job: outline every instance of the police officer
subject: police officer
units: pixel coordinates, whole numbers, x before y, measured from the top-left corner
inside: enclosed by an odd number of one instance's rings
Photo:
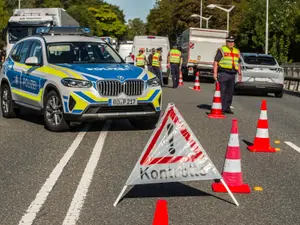
[[[141,48],[140,50],[139,48],[139,53],[136,58],[136,66],[143,68],[145,68],[146,60],[146,56],[142,53],[145,51]]]
[[[161,83],[162,87],[163,86],[163,82],[162,73],[161,68],[162,70],[162,64],[161,66],[162,59],[161,52],[162,54],[162,49],[161,47],[156,49],[156,53],[153,55],[152,62],[152,70],[155,75],[160,79]]]
[[[149,54],[147,62],[148,64],[147,63],[148,69],[149,71],[154,73],[152,69],[152,64],[153,56],[155,53],[155,48],[152,48],[151,51],[151,53]]]
[[[218,49],[214,61],[214,76],[213,74],[214,80],[219,81],[221,91],[222,109],[223,113],[233,114],[230,108],[232,101],[234,91],[235,79],[236,74],[238,73],[238,80],[241,81],[240,52],[237,48],[234,47],[234,42],[235,40],[233,36],[226,37],[226,45],[225,45]]]
[[[180,71],[182,64],[182,55],[180,50],[178,50],[178,46],[174,44],[173,49],[171,49],[168,55],[168,61],[167,61],[171,68],[171,72],[173,84],[173,88],[177,88],[179,84],[179,79]]]

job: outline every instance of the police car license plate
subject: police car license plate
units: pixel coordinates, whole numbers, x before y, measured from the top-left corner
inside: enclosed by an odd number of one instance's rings
[[[109,104],[111,106],[117,106],[132,105],[137,105],[138,102],[137,99],[110,99]]]

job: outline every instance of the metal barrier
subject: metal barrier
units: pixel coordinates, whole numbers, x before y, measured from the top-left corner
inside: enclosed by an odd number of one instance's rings
[[[300,84],[299,86],[300,80],[300,64],[294,63],[292,64],[288,64],[280,65],[283,67],[284,71],[284,75],[285,79],[284,84],[284,88],[287,90],[295,92],[300,92]]]

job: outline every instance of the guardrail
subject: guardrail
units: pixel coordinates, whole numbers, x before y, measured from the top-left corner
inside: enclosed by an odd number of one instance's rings
[[[287,90],[295,92],[300,92],[300,84],[299,86],[300,80],[300,64],[296,64],[296,63],[294,64],[288,64],[280,65],[283,67],[284,71],[284,75],[285,79],[284,84],[284,88]]]

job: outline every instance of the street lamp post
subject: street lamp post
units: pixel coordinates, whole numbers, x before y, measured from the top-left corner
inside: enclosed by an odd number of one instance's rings
[[[197,14],[194,14],[189,17],[195,17],[193,18],[198,17],[202,19],[206,20],[206,28],[208,28],[208,22],[211,18],[213,16],[208,17],[208,18],[201,16]],[[201,29],[201,26],[200,27]]]
[[[20,10],[21,6],[21,0],[18,0],[18,7]]]
[[[202,0],[201,0],[200,5],[200,28],[202,28]]]
[[[269,24],[268,18],[269,10],[269,0],[266,0],[266,32],[265,37],[266,35],[265,39],[265,43],[266,41],[265,46],[265,54],[268,54],[268,35],[269,37],[268,32],[269,28],[268,30]]]
[[[218,6],[220,5],[213,4],[209,4],[211,5],[206,6],[211,9],[217,8],[226,12],[227,12],[227,30],[229,34],[229,15],[232,10],[235,6],[230,6],[232,7],[228,9]]]

